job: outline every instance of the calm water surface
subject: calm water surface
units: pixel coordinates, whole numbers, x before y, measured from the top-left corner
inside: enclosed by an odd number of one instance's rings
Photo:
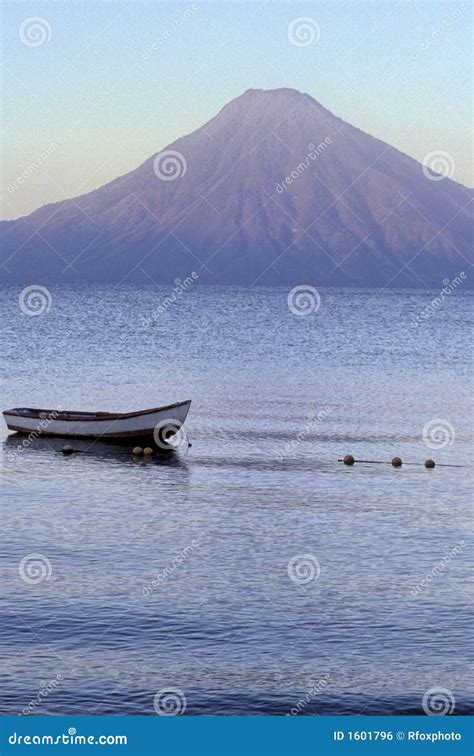
[[[469,335],[472,295],[457,290],[433,316],[414,327],[411,321],[437,292],[322,290],[320,310],[302,318],[287,309],[287,288],[211,289],[196,284],[176,302],[156,313],[170,289],[51,287],[52,309],[40,316],[26,316],[18,305],[19,286],[2,289],[3,407],[34,406],[126,411],[191,398],[193,402],[187,424],[192,449],[145,463],[100,444],[68,458],[43,440],[18,452],[18,440],[0,436],[4,461],[2,507],[2,713],[20,713],[30,702],[38,714],[155,714],[154,697],[159,690],[179,689],[186,696],[188,714],[286,714],[299,705],[301,714],[421,713],[423,693],[433,688],[448,689],[455,698],[455,713],[467,713],[473,700],[468,690],[470,582],[468,578],[472,395]],[[395,454],[418,463],[429,457],[458,467],[359,465],[349,468],[336,461],[347,452],[363,459],[390,460]],[[49,579],[28,583],[18,574],[22,558],[40,553],[52,567]],[[423,443],[422,427],[434,420],[447,433],[433,436],[434,450]],[[295,556],[297,565],[290,579],[288,564]],[[155,312],[151,327],[142,323]]]

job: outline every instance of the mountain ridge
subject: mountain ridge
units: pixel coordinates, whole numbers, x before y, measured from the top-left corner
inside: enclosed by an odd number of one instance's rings
[[[299,283],[303,281],[321,285],[434,286],[471,264],[472,214],[472,190],[429,170],[409,156],[338,118],[309,95],[285,87],[275,90],[248,90],[227,104],[206,123],[146,159],[140,166],[85,194],[43,206],[27,216],[0,224],[2,280],[15,280],[41,276],[42,280],[86,280],[109,281],[149,279],[164,283],[198,269],[201,280],[213,283]]]

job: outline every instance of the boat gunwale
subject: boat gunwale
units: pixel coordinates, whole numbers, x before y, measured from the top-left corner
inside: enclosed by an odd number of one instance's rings
[[[103,439],[107,440],[122,439],[126,440],[129,439],[145,439],[154,440],[154,435],[156,427],[140,429],[132,431],[92,432],[87,434],[83,433],[52,432],[48,430],[42,431],[40,435],[46,437],[52,437],[82,439]],[[21,435],[27,435],[35,431],[30,429],[12,425],[8,426],[10,430]],[[175,433],[180,429],[177,425]],[[175,434],[170,432],[170,436]]]
[[[125,413],[93,412],[89,412],[70,410],[63,410],[32,408],[16,408],[2,411],[5,418],[9,416],[44,420],[48,417],[41,417],[41,413],[48,415],[54,415],[54,420],[71,421],[91,421],[126,419],[174,409],[191,403],[191,400],[185,400],[168,405],[142,410]]]

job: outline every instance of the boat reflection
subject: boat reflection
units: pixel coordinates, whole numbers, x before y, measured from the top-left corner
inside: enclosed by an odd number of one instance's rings
[[[13,433],[4,440],[4,456],[7,462],[12,462],[32,452],[49,452],[66,456],[73,456],[101,458],[112,460],[123,464],[146,465],[154,464],[181,467],[186,466],[187,445],[177,448],[161,449],[155,448],[152,455],[148,456],[132,454],[132,445],[121,442],[99,439],[95,440],[79,439],[72,439],[68,437],[48,437],[40,435],[34,438],[18,433]]]

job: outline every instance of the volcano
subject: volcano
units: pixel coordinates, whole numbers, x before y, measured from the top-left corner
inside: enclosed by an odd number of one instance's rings
[[[311,97],[293,89],[249,90],[228,104],[204,126],[170,144],[134,170],[85,195],[45,206],[26,217],[0,223],[1,280],[123,282],[153,281],[165,284],[197,272],[200,282],[217,284],[301,284],[345,286],[435,287],[467,270],[472,260],[473,191],[421,163],[338,118]]]

